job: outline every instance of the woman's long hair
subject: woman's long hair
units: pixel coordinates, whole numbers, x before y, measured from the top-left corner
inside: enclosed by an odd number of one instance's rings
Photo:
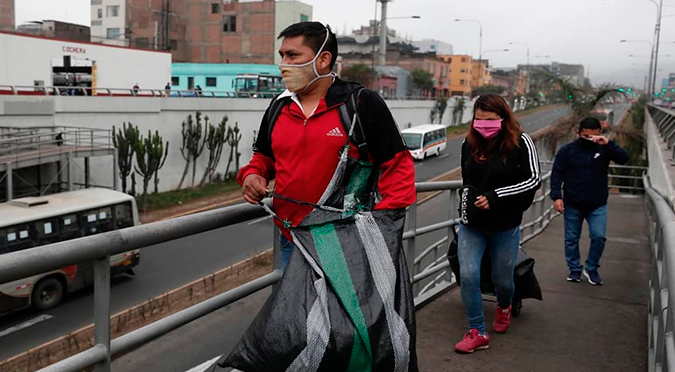
[[[521,131],[520,125],[506,101],[501,96],[494,94],[487,94],[479,97],[474,106],[474,114],[469,127],[469,132],[467,136],[467,140],[471,146],[473,159],[477,162],[484,162],[490,159],[495,154],[500,154],[505,162],[514,149],[519,146],[519,139]],[[501,133],[496,137],[490,140],[487,140],[473,128],[473,120],[475,120],[475,112],[479,109],[483,111],[495,113],[503,120]]]

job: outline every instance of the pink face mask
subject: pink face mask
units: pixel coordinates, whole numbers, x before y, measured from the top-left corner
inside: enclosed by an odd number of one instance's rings
[[[497,120],[473,120],[473,128],[477,130],[485,139],[489,139],[493,138],[499,134],[501,130],[502,119]]]

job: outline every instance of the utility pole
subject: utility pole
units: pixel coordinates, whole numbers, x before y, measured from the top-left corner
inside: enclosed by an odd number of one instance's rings
[[[656,91],[656,87],[658,67],[658,59],[660,38],[661,24],[663,4],[663,0],[660,0],[660,4],[658,10],[658,17],[656,27],[656,41],[654,45],[654,54],[653,75],[652,90],[651,95],[653,99],[654,94]]]
[[[380,38],[380,45],[379,58],[378,65],[382,66],[386,66],[386,59],[387,37],[387,3],[393,0],[377,0],[382,3],[381,7]]]

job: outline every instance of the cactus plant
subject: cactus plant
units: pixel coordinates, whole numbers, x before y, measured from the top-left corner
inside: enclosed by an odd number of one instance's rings
[[[228,117],[224,116],[220,123],[217,127],[213,125],[209,125],[206,140],[206,146],[209,151],[209,159],[203,176],[199,184],[200,186],[204,185],[207,180],[210,183],[220,161],[224,145],[228,139],[229,132],[227,126]]]
[[[201,112],[197,111],[195,115],[195,120],[194,122],[191,115],[189,115],[187,121],[182,122],[182,136],[183,142],[180,150],[183,157],[186,161],[186,163],[182,177],[177,188],[181,188],[189,171],[191,163],[193,167],[192,186],[194,186],[194,180],[196,169],[196,161],[203,151],[206,143],[206,136],[202,142],[202,127]],[[205,119],[208,125],[208,115]]]
[[[138,140],[139,142],[140,135],[138,127],[129,122],[127,127],[127,123],[123,123],[122,129],[117,130],[113,125],[113,144],[118,152],[118,160],[119,176],[122,182],[122,191],[126,193],[127,185],[127,180],[133,168],[133,160]]]
[[[227,141],[228,145],[230,146],[230,150],[228,162],[226,170],[226,177],[230,178],[230,167],[233,160],[235,160],[235,171],[232,173],[236,174],[239,170],[239,161],[241,154],[238,150],[239,143],[242,137],[242,135],[238,127],[238,123],[236,122],[234,127],[228,128]]]
[[[145,210],[149,183],[163,165],[167,156],[169,143],[164,144],[163,140],[158,131],[154,134],[148,130],[148,137],[140,140],[136,146],[136,164],[135,171],[143,178],[143,192],[142,196],[141,207]],[[157,188],[157,182],[154,187]]]

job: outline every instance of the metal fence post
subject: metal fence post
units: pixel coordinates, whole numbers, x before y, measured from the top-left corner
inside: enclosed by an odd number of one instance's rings
[[[110,372],[110,361],[111,357],[110,346],[110,256],[106,255],[105,257],[94,261],[94,310],[95,332],[95,343],[106,347],[107,359],[99,363],[95,367],[95,372]]]
[[[533,237],[536,233],[537,226],[535,222],[537,218],[536,203],[533,203],[530,208],[531,208],[531,234]]]
[[[415,232],[417,228],[417,201],[409,207],[408,213],[408,217],[409,231],[413,231],[413,235],[408,241],[406,247],[406,258],[409,274],[411,281],[414,276],[414,262],[416,255],[416,239]]]
[[[540,217],[541,219],[539,224],[540,228],[540,230],[543,230],[545,223],[545,218],[544,214],[546,210],[547,192],[547,184],[544,180],[544,182],[542,182],[542,199],[540,203]]]
[[[7,165],[7,179],[6,183],[7,187],[7,200],[12,202],[13,198],[13,175],[12,162],[8,162]]]
[[[115,148],[113,154],[113,188],[114,190],[119,191],[119,168],[118,159],[119,155],[118,150],[119,149]]]
[[[450,200],[449,201],[449,211],[448,216],[452,221],[455,217],[456,203],[458,202],[457,195],[457,189],[451,189],[449,193]],[[453,228],[455,230],[455,225],[448,227],[448,248],[452,242],[454,238]],[[452,274],[453,276],[452,270],[446,270],[446,276],[448,281],[452,283]]]

